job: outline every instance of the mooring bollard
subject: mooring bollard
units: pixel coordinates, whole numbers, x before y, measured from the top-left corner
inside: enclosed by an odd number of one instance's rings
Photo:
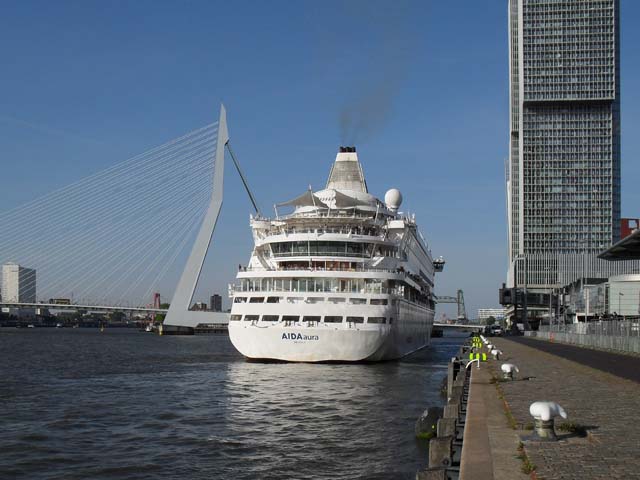
[[[534,417],[535,427],[535,435],[539,440],[548,441],[553,441],[557,440],[554,429],[554,417],[559,416],[566,419],[567,415],[565,411],[560,405],[555,402],[545,401],[539,401],[531,404],[530,407],[530,414]]]
[[[514,378],[514,372],[519,373],[519,371],[518,367],[514,365],[509,363],[506,363],[501,365],[501,369],[503,373],[503,378],[506,380],[513,380]]]
[[[492,349],[491,352],[492,355],[495,360],[499,360],[500,359],[500,355],[502,355],[502,353],[500,350],[496,349]]]

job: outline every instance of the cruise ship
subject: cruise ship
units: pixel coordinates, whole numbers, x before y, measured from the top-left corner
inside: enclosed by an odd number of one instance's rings
[[[229,324],[230,339],[237,350],[247,358],[299,362],[354,362],[398,359],[429,345],[434,316],[434,274],[443,269],[444,259],[434,259],[415,222],[415,216],[400,213],[402,194],[394,187],[385,193],[384,202],[369,193],[355,147],[340,147],[325,188],[315,192],[310,189],[295,199],[276,205],[276,218],[252,217],[250,221],[255,246],[247,266],[239,266],[236,284],[230,286],[232,305]]]

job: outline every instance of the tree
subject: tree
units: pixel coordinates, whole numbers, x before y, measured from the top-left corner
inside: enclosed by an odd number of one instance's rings
[[[495,317],[493,316],[489,316],[486,320],[486,325],[491,326],[489,325],[493,325],[496,321]]]

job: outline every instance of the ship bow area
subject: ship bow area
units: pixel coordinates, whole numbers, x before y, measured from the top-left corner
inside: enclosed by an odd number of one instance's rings
[[[270,359],[286,361],[309,362],[340,361],[361,361],[369,359],[381,348],[389,334],[389,328],[363,329],[336,329],[332,328],[286,327],[275,326],[263,327],[242,322],[230,322],[229,327],[230,339],[237,350],[246,357],[252,359]]]

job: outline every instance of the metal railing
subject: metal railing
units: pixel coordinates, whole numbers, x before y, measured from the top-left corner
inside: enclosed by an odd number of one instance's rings
[[[302,252],[274,252],[273,255],[274,258],[301,257],[307,257],[311,256],[316,257],[340,257],[363,258],[371,258],[371,252],[356,252],[334,251],[320,251],[314,252],[304,251]]]
[[[274,267],[264,267],[254,268],[250,266],[240,268],[239,272],[271,272],[286,271],[317,272],[363,272],[386,273],[390,273],[407,276],[407,271],[396,269],[387,269],[371,267],[325,267],[292,266]]]
[[[610,336],[631,336],[640,337],[640,319],[636,318],[625,320],[607,320],[591,322],[585,322],[569,324],[545,325],[539,328],[539,332],[561,333],[585,335]]]

